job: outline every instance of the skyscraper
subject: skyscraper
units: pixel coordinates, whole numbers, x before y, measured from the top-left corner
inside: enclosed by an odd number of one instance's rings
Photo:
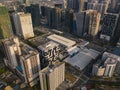
[[[3,39],[11,37],[13,34],[11,24],[9,15],[8,10],[5,6],[1,5],[0,6],[0,39]]]
[[[55,8],[47,7],[47,16],[46,14],[47,20],[47,25],[50,27],[55,28]]]
[[[15,69],[18,64],[17,62],[17,58],[16,55],[21,55],[21,52],[19,40],[17,37],[12,37],[9,39],[5,39],[3,42],[6,55],[6,59],[7,59],[5,63],[5,64],[11,68]]]
[[[88,34],[89,35],[93,36],[97,35],[100,22],[100,18],[101,14],[96,11],[92,10],[87,10],[82,12],[76,13],[75,12],[74,19],[74,33],[79,36],[83,36]]]
[[[71,8],[71,10],[66,10],[68,9],[62,11],[62,25],[63,29],[67,31],[68,32],[73,33],[73,16],[74,12]]]
[[[17,66],[17,70],[20,71],[19,67],[23,68],[22,69],[22,70],[20,74],[24,77],[25,81],[25,83],[31,86],[33,86],[38,83],[39,79],[39,72],[41,68],[40,69],[40,65],[39,52],[38,54],[37,50],[34,49],[27,45],[23,43],[21,44],[22,48],[21,46],[22,55],[20,57],[20,64],[21,65]]]
[[[40,71],[40,82],[41,90],[56,90],[57,87],[64,81],[65,75],[65,64],[60,62],[56,62],[53,66],[49,67],[47,67],[44,69]]]
[[[78,36],[83,36],[87,34],[87,30],[86,27],[87,29],[89,24],[88,21],[88,12],[86,11],[81,11],[83,12],[76,13],[74,14],[73,27],[73,33],[77,35]]]
[[[82,11],[84,6],[84,0],[67,0],[67,7],[68,9],[72,9],[76,12]]]
[[[16,32],[17,35],[24,38],[25,39],[32,37],[34,37],[33,26],[32,25],[31,14],[27,13],[26,15],[24,12],[19,12],[21,13],[13,13],[13,17],[15,26]]]
[[[35,27],[40,25],[40,11],[39,4],[31,4],[31,5],[26,7],[26,11],[27,13],[31,13],[33,26]]]
[[[62,9],[60,8],[54,7],[56,8],[48,7],[47,8],[47,25],[50,27],[58,29],[62,27]]]
[[[6,54],[6,59],[4,59],[5,65],[11,69],[14,73],[18,75],[21,79],[23,81],[28,85],[30,86],[34,86],[39,80],[39,70],[41,69],[40,66],[39,52],[38,54],[37,50],[34,49],[26,44],[22,43],[24,42],[19,42],[18,38],[16,37],[12,37],[8,39],[5,39],[3,43],[4,43],[4,46]]]
[[[98,3],[100,2],[94,2],[88,3],[87,7],[88,11],[90,9],[95,10],[100,13],[101,13],[101,16],[103,16],[107,11],[109,3],[109,1],[105,2]]]
[[[99,27],[100,23],[101,14],[96,11],[92,10],[89,12],[89,25],[88,34],[92,36],[94,36],[98,34]]]
[[[104,40],[110,41],[112,37],[113,39],[115,32],[118,21],[119,15],[118,14],[108,13],[106,14],[104,14],[102,26],[101,28],[102,32],[100,38],[102,39],[106,39]]]
[[[104,76],[107,76],[112,77],[117,64],[117,60],[110,58],[109,58],[105,61],[104,65],[105,63],[106,68],[105,69]]]

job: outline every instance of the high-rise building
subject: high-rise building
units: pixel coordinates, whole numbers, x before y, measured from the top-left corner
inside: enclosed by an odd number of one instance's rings
[[[55,27],[57,28],[61,28],[62,26],[62,20],[61,22],[62,14],[62,9],[58,8],[55,8]]]
[[[109,7],[108,6],[108,11],[107,12],[111,13],[115,13],[116,12],[117,4],[119,3],[118,0],[110,0]]]
[[[119,72],[120,66],[120,56],[118,56],[114,54],[106,52],[105,52],[102,57],[100,61],[99,59],[97,63],[93,65],[92,74],[95,75],[99,76],[112,77],[115,71],[117,73],[115,74],[120,74],[120,70]]]
[[[60,8],[64,9],[62,8],[66,9],[67,5],[67,0],[43,0],[39,2],[39,5],[42,6],[52,7],[55,8],[56,7]]]
[[[23,0],[23,3],[27,4],[25,5],[30,5],[30,0]]]
[[[117,64],[115,70],[116,73],[120,74],[120,56],[118,56],[114,54],[106,52],[103,54],[102,60],[103,59],[105,59],[110,58],[117,61]]]
[[[83,36],[87,34],[87,30],[89,30],[85,28],[88,28],[89,23],[88,18],[88,12],[86,11],[81,11],[83,12],[76,13],[74,14],[73,27],[73,33],[77,35],[78,36]]]
[[[104,64],[106,68],[105,69],[104,76],[112,77],[115,70],[117,64],[117,60],[111,58],[107,58],[107,59]]]
[[[81,12],[83,10],[84,4],[84,0],[67,0],[67,7],[68,9],[72,9],[76,12],[80,12],[79,11]]]
[[[107,58],[104,63],[105,64],[102,64],[103,62],[93,65],[92,75],[93,74],[94,75],[101,76],[112,77],[116,67],[118,61],[116,59],[112,58]],[[102,61],[102,60],[101,59],[101,61]]]
[[[17,62],[17,58],[16,55],[21,55],[21,52],[19,40],[17,37],[12,37],[9,39],[5,39],[3,42],[6,55],[6,59],[5,64],[10,67],[14,69],[15,69],[18,64]]]
[[[26,85],[27,84],[31,86],[33,86],[38,83],[39,79],[39,72],[41,68],[40,69],[40,65],[39,52],[38,54],[37,50],[34,49],[27,45],[23,43],[21,43],[21,47],[22,45],[21,49],[22,55],[20,57],[20,64],[21,65],[17,66],[17,71],[19,71],[22,77],[23,75],[24,77]],[[20,68],[21,66],[22,70],[21,72]]]
[[[6,59],[4,59],[5,65],[9,67],[12,71],[20,77],[22,81],[26,83],[26,84],[30,86],[34,86],[39,80],[39,70],[41,69],[40,66],[40,62],[39,55],[38,51],[27,45],[22,42],[19,41],[17,37],[12,37],[9,39],[4,40],[3,44],[4,44],[5,51],[6,55]]]
[[[56,26],[55,21],[55,8],[47,7],[47,16],[46,14],[47,20],[47,25],[50,27],[55,28],[55,24]]]
[[[26,11],[27,13],[31,13],[33,26],[35,27],[40,25],[40,9],[39,4],[31,4],[31,5],[26,7]]]
[[[90,9],[95,10],[100,13],[101,13],[102,18],[103,16],[107,11],[109,3],[108,1],[106,2],[101,2],[103,3],[96,2],[92,2],[87,4],[87,9],[89,10]]]
[[[62,9],[55,7],[56,8],[47,7],[47,25],[50,27],[58,29],[62,27]]]
[[[118,21],[119,15],[118,14],[108,13],[106,14],[104,14],[102,26],[101,28],[102,32],[100,38],[105,40],[110,41],[112,37],[113,39],[115,32]]]
[[[44,13],[43,11],[44,17],[46,13],[47,20],[47,24],[49,27],[54,28],[60,30],[67,30],[68,32],[72,32],[73,24],[73,10],[68,10],[55,7],[56,8],[48,7],[44,7]]]
[[[18,13],[13,13],[13,17],[15,26],[16,34],[17,35],[25,39],[32,37],[34,37],[33,26],[32,25],[31,14],[28,13],[26,14],[22,12]]]
[[[119,40],[120,36],[120,13],[119,16],[117,24],[113,37],[111,41],[111,45],[114,45],[112,46],[116,45]]]
[[[65,29],[67,33],[68,32],[72,33],[73,31],[73,15],[74,11],[72,9],[70,10],[65,9],[67,10],[62,10],[62,21],[61,19],[62,23],[62,28],[64,31]]]
[[[88,34],[92,36],[94,36],[98,34],[100,22],[101,14],[96,11],[92,11],[94,10],[90,11],[89,18],[89,25]]]
[[[47,67],[44,69],[40,71],[40,82],[41,90],[56,90],[57,87],[64,81],[65,75],[65,64],[60,62],[56,62],[53,66],[49,67]]]
[[[74,33],[79,36],[83,36],[88,34],[89,35],[93,36],[97,35],[100,22],[100,20],[101,14],[93,10],[86,10],[88,11],[84,11],[79,13],[75,13],[74,18],[74,25],[73,23],[74,27]]]
[[[13,35],[12,28],[9,15],[8,10],[5,6],[1,5],[0,6],[0,39],[3,39],[11,37]]]

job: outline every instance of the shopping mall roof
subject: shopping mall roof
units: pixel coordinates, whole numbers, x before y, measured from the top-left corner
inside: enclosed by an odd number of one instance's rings
[[[74,66],[80,69],[81,70],[83,70],[93,59],[97,59],[96,58],[100,53],[99,52],[92,49],[82,48],[83,49],[80,48],[78,53],[75,54],[66,58],[65,61],[66,62],[72,65],[73,66]]]
[[[67,47],[70,47],[76,44],[76,42],[72,40],[66,38],[55,34],[48,36],[47,38],[58,43],[63,45]]]

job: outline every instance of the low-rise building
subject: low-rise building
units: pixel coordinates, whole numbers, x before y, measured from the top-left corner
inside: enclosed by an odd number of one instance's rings
[[[75,45],[77,43],[74,41],[61,36],[54,34],[52,35],[51,35],[47,37],[48,39],[58,43],[66,47],[67,48],[69,48]]]
[[[73,49],[69,50],[68,51],[69,56],[67,58],[66,57],[64,61],[79,69],[82,70],[87,66],[90,62],[98,57],[100,53],[99,52],[92,49],[82,48],[74,47]]]

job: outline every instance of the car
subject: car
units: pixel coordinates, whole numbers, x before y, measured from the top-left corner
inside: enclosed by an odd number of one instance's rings
[[[6,86],[2,83],[0,83],[0,88],[2,88]]]
[[[8,85],[4,82],[0,82],[0,88],[2,88]]]

